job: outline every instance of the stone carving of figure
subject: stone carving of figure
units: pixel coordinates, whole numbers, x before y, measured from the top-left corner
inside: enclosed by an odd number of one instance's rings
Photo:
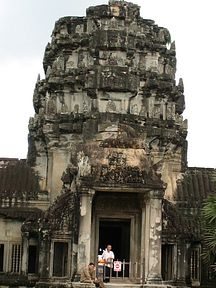
[[[83,112],[85,115],[88,111],[88,107],[84,99],[83,104]]]
[[[168,29],[164,28],[161,28],[159,31],[158,35],[159,41],[165,44],[170,43],[171,41],[171,37],[169,32]]]
[[[64,93],[61,93],[61,92],[57,94],[60,102],[61,104],[61,113],[67,113],[68,111],[68,107],[65,103]]]
[[[72,56],[70,55],[66,63],[66,70],[70,70],[70,69],[74,68],[74,64],[75,64]]]
[[[83,34],[83,25],[77,25],[75,29],[75,33],[81,34],[82,32]]]
[[[70,188],[72,183],[74,180],[78,172],[78,169],[76,167],[72,166],[70,168],[69,164],[68,166],[64,172],[63,173],[61,179],[63,183],[63,187],[65,187]]]
[[[61,109],[61,113],[64,113],[62,114],[67,113],[68,113],[68,106],[64,103],[62,103]]]
[[[138,109],[138,105],[136,103],[132,105],[131,110],[131,114],[138,115],[139,114]]]
[[[141,108],[139,115],[142,116],[147,117],[147,112],[146,108],[142,103]]]
[[[146,69],[148,70],[157,71],[158,65],[158,56],[154,55],[148,55],[145,60],[146,62]]]
[[[79,113],[79,106],[80,105],[76,104],[74,106],[74,113],[77,114]]]
[[[109,21],[105,19],[103,19],[101,25],[101,29],[104,30],[108,30],[109,28]]]
[[[154,106],[153,117],[159,119],[160,118],[161,110],[161,105],[159,104],[157,104]]]
[[[175,118],[175,104],[173,103],[168,103],[167,106],[166,112],[167,120],[171,120]]]
[[[118,5],[112,5],[111,8],[111,13],[114,17],[118,17],[120,13],[120,9]]]
[[[114,17],[112,17],[110,21],[110,28],[114,29],[118,29],[118,20]]]
[[[154,104],[155,100],[154,97],[150,97],[148,100],[148,115],[151,119],[152,118],[154,114],[153,115],[154,111]]]
[[[66,24],[62,24],[60,28],[59,33],[62,35],[67,35],[68,33],[68,32]]]
[[[175,65],[170,65],[170,63],[166,64],[165,63],[164,71],[165,69],[165,74],[167,74],[171,76],[173,79],[175,77],[176,69],[174,66]]]
[[[85,62],[84,61],[85,57],[83,51],[80,51],[79,55],[78,56],[78,67],[80,68],[84,68],[85,66]]]
[[[113,100],[109,99],[106,106],[106,112],[116,112],[116,106]]]
[[[46,110],[48,111],[46,111],[48,115],[56,114],[57,111],[56,106],[56,100],[54,95],[50,95],[52,96],[49,96],[47,103],[47,108]]]
[[[53,72],[59,72],[64,71],[64,57],[62,56],[58,56],[56,60],[54,61],[52,66]]]
[[[111,52],[108,59],[108,63],[111,65],[117,65],[118,64],[117,57],[112,53]]]
[[[87,176],[91,174],[91,167],[90,163],[89,158],[87,155],[86,156],[82,150],[81,152],[79,152],[77,157],[78,161],[78,175],[82,177],[85,176]]]

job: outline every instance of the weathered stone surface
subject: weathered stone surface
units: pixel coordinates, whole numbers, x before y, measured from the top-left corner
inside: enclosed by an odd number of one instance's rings
[[[95,218],[91,203],[97,199],[99,191],[113,190],[113,197],[121,191],[138,191],[146,197],[151,194],[148,190],[157,191],[159,200],[166,186],[165,197],[172,200],[175,196],[176,179],[180,176],[186,163],[186,144],[187,128],[182,116],[184,106],[183,83],[181,79],[177,86],[175,81],[176,63],[175,42],[171,43],[171,39],[168,29],[158,26],[151,20],[141,19],[138,5],[121,1],[110,1],[108,5],[102,5],[88,8],[86,17],[64,17],[56,22],[51,41],[46,48],[43,63],[46,77],[42,80],[38,79],[35,88],[33,100],[36,114],[29,122],[29,161],[34,167],[54,204],[43,218],[48,228],[58,227],[58,231],[63,231],[64,222],[71,221],[65,205],[65,210],[58,211],[57,207],[63,207],[63,198],[68,199],[66,194],[59,195],[63,180],[63,188],[69,191],[78,191],[81,203],[78,235],[78,268],[90,261],[92,245],[91,238],[91,215]],[[146,242],[151,253],[155,253],[156,245]],[[160,264],[151,273],[160,277]],[[156,198],[153,197],[150,206],[153,212]],[[148,208],[147,199],[143,202],[142,209]],[[143,251],[137,258],[148,256]],[[149,262],[148,270],[154,260],[152,255],[153,260]],[[160,242],[160,232],[156,237]],[[151,233],[147,230],[139,233]],[[145,279],[150,271],[146,271]],[[136,206],[141,206],[135,200]],[[142,227],[143,231],[148,228]],[[53,219],[50,223],[49,217]]]
[[[113,229],[111,234],[116,234],[122,238],[117,250],[126,249],[120,257],[126,257],[130,267],[127,272],[128,283],[106,284],[106,288],[115,287],[144,287],[149,288],[170,287],[181,280],[184,286],[187,275],[184,267],[186,243],[181,243],[181,237],[188,241],[197,240],[197,232],[191,228],[196,218],[186,222],[182,211],[188,211],[183,194],[196,199],[193,195],[199,192],[197,179],[186,174],[182,177],[187,165],[187,122],[182,115],[185,107],[183,79],[176,83],[176,56],[175,45],[167,29],[156,25],[153,21],[140,18],[140,8],[135,4],[123,1],[109,1],[109,5],[102,5],[87,8],[86,17],[63,17],[56,22],[50,43],[46,46],[43,62],[45,79],[38,77],[33,94],[33,104],[36,115],[29,120],[29,137],[28,164],[13,160],[9,166],[0,161],[1,190],[0,211],[2,229],[6,226],[13,237],[23,248],[20,263],[20,272],[25,276],[28,286],[36,284],[36,287],[92,287],[92,285],[72,281],[77,278],[80,269],[91,261],[96,262],[99,245],[104,245],[100,231],[103,220]],[[161,268],[161,244],[170,245],[170,240],[172,245],[176,245],[172,252],[175,268],[169,285],[162,285]],[[37,256],[35,260],[38,270],[32,283],[30,280],[28,261],[29,246],[36,246]],[[15,182],[7,180],[8,170],[15,173],[12,167],[20,163],[21,174],[17,174]],[[4,241],[11,241],[6,231]],[[9,221],[16,220],[15,228]],[[11,269],[8,261],[6,273]],[[184,222],[184,227],[175,227],[176,223],[180,226]],[[14,212],[13,207],[22,206]]]

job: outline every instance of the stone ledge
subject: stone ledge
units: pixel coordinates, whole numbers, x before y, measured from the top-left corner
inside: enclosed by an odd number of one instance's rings
[[[95,284],[89,283],[75,282],[73,282],[71,283],[73,288],[95,288]]]
[[[187,286],[177,286],[169,284],[145,284],[141,287],[146,288],[190,288]]]
[[[119,282],[121,283],[105,283],[105,287],[108,288],[143,288],[143,284],[127,283],[123,283]]]

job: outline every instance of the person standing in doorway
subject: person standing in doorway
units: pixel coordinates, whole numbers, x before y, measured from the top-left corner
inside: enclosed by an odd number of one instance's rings
[[[112,247],[109,243],[106,248],[103,252],[102,256],[101,256],[105,263],[104,280],[104,282],[110,282],[110,277],[112,270],[113,266],[114,254],[112,250]]]

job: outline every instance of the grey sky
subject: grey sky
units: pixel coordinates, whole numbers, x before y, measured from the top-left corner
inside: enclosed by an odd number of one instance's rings
[[[107,4],[108,0],[30,0],[0,0],[0,79],[1,83],[0,98],[1,102],[0,119],[0,157],[12,157],[25,158],[27,153],[28,118],[34,115],[32,103],[32,98],[35,82],[39,72],[43,78],[42,66],[43,54],[46,45],[49,41],[56,20],[64,16],[83,16],[87,7],[99,4]],[[216,50],[216,39],[215,35],[216,19],[214,13],[214,0],[201,1],[175,0],[134,0],[133,2],[141,6],[141,14],[143,18],[153,19],[158,25],[168,28],[171,33],[172,39],[176,41],[177,59],[177,82],[179,77],[183,77],[185,88],[186,110],[183,117],[189,120],[188,140],[189,144],[188,154],[189,166],[216,167],[215,140],[214,124],[216,123],[215,69],[216,65],[216,59],[214,55]]]

